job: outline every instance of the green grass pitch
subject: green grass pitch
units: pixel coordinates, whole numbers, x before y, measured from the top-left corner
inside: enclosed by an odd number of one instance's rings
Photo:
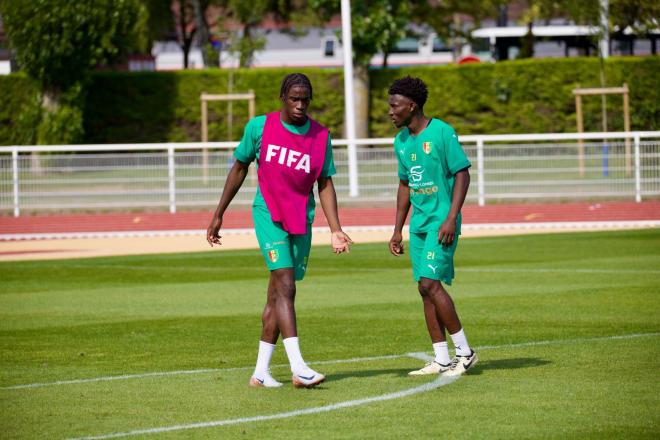
[[[318,390],[293,389],[282,343],[274,354],[272,374],[286,384],[280,389],[253,389],[246,387],[255,361],[267,276],[259,251],[222,251],[190,254],[0,263],[0,438],[72,438],[132,432],[127,438],[197,438],[286,439],[351,438],[368,439],[452,437],[471,438],[659,438],[660,430],[660,230],[656,230],[463,239],[456,254],[457,279],[450,289],[470,342],[479,352],[480,362],[471,373],[445,386],[435,387],[434,377],[408,377],[405,373],[424,364],[406,353],[431,351],[420,302],[407,258],[392,258],[384,244],[356,244],[349,255],[334,256],[327,246],[313,248],[306,280],[298,284],[297,310],[302,352],[306,360],[328,377]],[[137,374],[115,380],[71,381]],[[188,374],[150,375],[154,373],[183,371]],[[187,429],[157,431],[174,426]]]

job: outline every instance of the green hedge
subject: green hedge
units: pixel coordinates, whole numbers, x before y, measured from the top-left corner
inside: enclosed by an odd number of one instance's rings
[[[200,96],[202,92],[218,94],[228,93],[229,72],[225,70],[134,73],[106,73],[93,75],[84,109],[86,141],[96,143],[127,142],[180,142],[201,140],[201,119]],[[343,78],[339,70],[304,69],[314,86],[311,116],[327,124],[334,134],[339,130],[343,121]],[[275,110],[281,107],[278,98],[282,79],[291,69],[244,69],[234,73],[232,90],[236,93],[254,90],[256,95],[256,113],[261,114]],[[210,102],[209,107],[209,140],[226,140],[228,135],[227,118],[227,102]],[[235,101],[233,105],[233,139],[238,140],[248,119],[248,101]]]
[[[371,77],[371,109],[370,130],[373,137],[392,135],[391,124],[387,115],[387,89],[392,80],[405,75],[418,76],[426,82],[429,88],[429,100],[425,107],[426,114],[439,117],[452,124],[460,134],[478,134],[576,132],[575,100],[572,91],[578,84],[583,87],[599,87],[599,60],[594,58],[572,58],[568,59],[536,59],[485,64],[472,64],[457,66],[420,67],[373,71]],[[625,81],[630,89],[631,123],[633,130],[660,130],[660,57],[627,57],[608,59],[605,64],[607,86],[621,86]],[[601,97],[591,96],[583,98],[583,109],[586,131],[601,131]],[[608,119],[608,131],[623,131],[623,108],[621,95],[611,95],[607,97]]]
[[[387,116],[387,90],[392,80],[405,75],[419,76],[428,84],[430,94],[425,113],[447,120],[461,134],[523,133],[538,132],[574,132],[576,128],[573,88],[578,84],[584,87],[599,87],[599,61],[594,58],[573,58],[569,59],[537,59],[496,63],[404,68],[371,71],[371,94],[370,127],[372,137],[393,136],[395,131]],[[230,71],[225,70],[131,73],[95,73],[87,87],[83,109],[85,143],[103,143],[189,141],[200,140],[200,96],[202,92],[227,94]],[[627,81],[631,91],[632,130],[660,130],[660,57],[625,57],[606,60],[607,86],[618,86]],[[38,113],[37,88],[23,75],[0,76],[0,145],[32,143],[34,119]],[[329,127],[334,137],[343,137],[343,79],[341,71],[336,69],[302,69],[315,85],[311,115]],[[233,91],[241,92],[253,89],[256,94],[256,110],[258,115],[277,109],[280,81],[291,69],[242,69],[234,72]],[[226,103],[210,103],[209,140],[225,140],[228,136]],[[584,102],[585,125],[586,131],[598,131],[601,127],[600,97],[587,97]],[[623,130],[621,96],[608,96],[609,131]],[[233,140],[239,139],[248,114],[247,102],[234,102]]]

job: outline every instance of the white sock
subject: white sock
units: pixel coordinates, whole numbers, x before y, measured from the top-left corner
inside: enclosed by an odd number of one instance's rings
[[[257,377],[261,379],[265,376],[268,371],[272,355],[277,345],[271,344],[260,340],[259,345],[258,355],[256,365],[253,376]]]
[[[461,330],[454,334],[450,335],[454,345],[456,351],[456,355],[465,356],[470,355],[472,351],[467,341],[466,337],[462,328]]]
[[[435,362],[443,365],[447,365],[450,363],[450,359],[448,349],[448,345],[447,341],[442,341],[444,342],[433,343],[433,348],[435,355]]]
[[[294,374],[303,370],[306,366],[301,354],[299,346],[299,342],[298,337],[292,337],[283,339],[284,346],[290,363],[291,370]]]

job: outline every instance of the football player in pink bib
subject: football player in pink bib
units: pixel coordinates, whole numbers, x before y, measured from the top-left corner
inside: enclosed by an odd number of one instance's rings
[[[280,333],[291,366],[293,386],[311,388],[325,381],[324,375],[311,369],[304,361],[299,347],[294,302],[296,291],[296,281],[303,280],[311,247],[311,226],[314,220],[315,204],[312,189],[317,182],[320,202],[330,228],[333,252],[337,254],[348,252],[352,240],[342,230],[338,215],[336,194],[331,176],[336,174],[328,129],[306,115],[312,98],[312,84],[304,74],[294,73],[285,77],[281,85],[280,98],[282,105],[279,111],[256,117],[249,121],[245,128],[243,137],[234,154],[236,160],[228,175],[219,203],[207,231],[207,240],[211,246],[221,243],[220,229],[225,211],[243,183],[251,162],[257,160],[258,185],[252,209],[256,235],[263,255],[270,272],[266,303],[262,317],[262,330],[256,366],[248,385],[255,387],[278,387],[283,385],[273,378],[269,369],[270,361]]]

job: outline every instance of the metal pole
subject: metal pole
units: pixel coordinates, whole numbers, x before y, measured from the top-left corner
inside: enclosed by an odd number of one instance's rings
[[[609,56],[609,14],[609,0],[600,0],[600,26],[601,36],[599,44],[600,48],[601,55],[603,59],[607,59]]]
[[[345,117],[346,137],[348,141],[347,151],[348,155],[349,187],[349,195],[356,198],[359,194],[358,175],[357,152],[355,142],[355,113],[353,77],[351,14],[349,0],[341,0],[342,33],[343,49],[344,77],[345,113]]]
[[[168,151],[168,170],[169,192],[169,212],[172,214],[176,213],[176,197],[175,174],[175,163],[174,148],[169,146]]]
[[[13,184],[13,208],[14,217],[20,217],[20,210],[19,187],[19,172],[18,157],[18,153],[17,149],[12,149],[12,162]]]
[[[485,197],[484,174],[484,157],[483,153],[484,143],[483,138],[479,138],[477,141],[477,177],[478,199],[478,206],[485,206]]]
[[[640,136],[636,135],[634,138],[635,177],[635,201],[639,203],[642,201],[641,192],[641,163],[640,140]]]

